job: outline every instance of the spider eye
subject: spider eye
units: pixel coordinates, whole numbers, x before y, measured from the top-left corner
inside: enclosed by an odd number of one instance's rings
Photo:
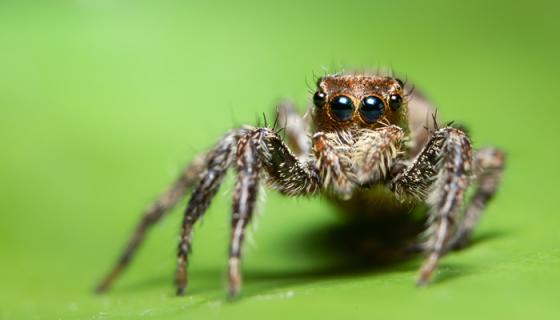
[[[400,108],[400,107],[402,103],[402,98],[400,95],[396,94],[391,94],[389,97],[389,107],[394,111],[395,111]]]
[[[368,96],[363,99],[360,108],[360,112],[365,122],[371,123],[375,122],[382,114],[384,110],[384,104],[382,100],[378,97],[374,96]]]
[[[324,105],[326,101],[326,94],[322,92],[318,91],[314,94],[313,98],[313,102],[315,106],[320,107],[324,106]]]
[[[352,118],[353,111],[354,109],[352,101],[349,97],[342,95],[334,98],[330,103],[330,110],[333,117],[337,120],[342,121],[346,121]]]

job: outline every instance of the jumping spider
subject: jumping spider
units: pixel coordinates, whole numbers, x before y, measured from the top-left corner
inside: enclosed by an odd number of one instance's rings
[[[176,271],[177,295],[184,295],[187,282],[186,270],[193,226],[205,212],[220,186],[228,168],[233,167],[235,172],[228,268],[229,292],[232,296],[239,292],[241,283],[240,266],[241,249],[246,226],[251,221],[260,184],[264,183],[288,197],[325,195],[328,199],[359,209],[359,214],[374,215],[379,213],[380,207],[366,206],[367,201],[390,193],[389,209],[403,211],[419,205],[428,206],[425,240],[421,247],[428,257],[420,268],[417,284],[422,285],[428,282],[442,255],[451,249],[461,247],[466,243],[485,206],[497,189],[505,160],[504,152],[494,148],[485,148],[473,151],[469,138],[464,131],[450,125],[439,127],[433,115],[433,108],[418,92],[414,92],[399,79],[387,75],[362,73],[328,75],[318,79],[311,110],[312,134],[308,135],[308,122],[299,116],[290,104],[281,104],[277,109],[277,123],[284,124],[286,142],[282,139],[277,128],[244,126],[227,132],[210,151],[197,157],[184,170],[176,182],[146,210],[116,265],[97,287],[98,292],[105,291],[121,271],[127,266],[149,227],[159,220],[192,188],[192,194],[182,220]],[[469,201],[464,203],[465,192],[472,182],[476,187]]]

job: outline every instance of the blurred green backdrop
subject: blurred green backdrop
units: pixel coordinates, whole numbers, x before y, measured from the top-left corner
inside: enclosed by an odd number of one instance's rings
[[[558,64],[559,7],[552,1],[470,1],[451,3],[444,1],[301,1],[263,2],[66,0],[43,2],[1,0],[0,5],[0,319],[206,319],[214,317],[249,318],[475,319],[552,319],[559,314],[560,257],[557,206],[550,205],[558,190]],[[359,68],[388,65],[412,79],[436,102],[445,119],[468,123],[476,146],[496,144],[509,153],[509,163],[500,194],[490,206],[474,239],[478,239],[470,249],[445,257],[431,287],[417,290],[413,282],[420,259],[357,273],[338,268],[340,256],[318,242],[322,231],[342,223],[325,202],[301,199],[286,200],[271,192],[257,221],[259,227],[245,252],[243,297],[235,303],[226,303],[224,279],[230,201],[227,185],[195,232],[189,296],[176,299],[172,283],[180,209],[155,228],[131,267],[107,296],[93,296],[91,287],[114,260],[142,208],[169,183],[192,156],[209,146],[228,128],[243,123],[253,123],[263,111],[269,112],[278,98],[291,97],[303,108],[309,101],[307,83],[326,66],[335,72],[339,66]]]

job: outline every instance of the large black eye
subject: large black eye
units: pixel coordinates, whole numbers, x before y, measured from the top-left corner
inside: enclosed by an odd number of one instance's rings
[[[313,102],[315,106],[320,107],[324,106],[324,105],[326,101],[326,94],[322,92],[318,91],[314,94],[313,98]]]
[[[394,111],[395,111],[400,108],[400,107],[402,103],[402,98],[400,95],[396,94],[391,94],[389,97],[389,107]]]
[[[337,120],[344,121],[348,120],[352,118],[353,110],[353,105],[352,101],[349,97],[341,95],[334,98],[330,103],[330,108],[332,116]]]
[[[365,122],[371,123],[375,122],[383,113],[384,109],[384,104],[382,100],[378,97],[374,96],[368,96],[363,99],[361,105],[360,112]]]

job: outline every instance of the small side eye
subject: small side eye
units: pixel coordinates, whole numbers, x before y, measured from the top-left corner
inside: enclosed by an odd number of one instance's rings
[[[398,110],[402,104],[402,98],[400,95],[396,94],[391,94],[389,97],[389,107],[394,111]]]
[[[331,114],[336,120],[341,121],[346,121],[351,119],[354,109],[352,101],[349,97],[343,95],[334,97],[330,104],[330,110]]]
[[[361,103],[360,112],[365,122],[371,123],[375,122],[383,113],[384,109],[384,105],[383,100],[378,97],[374,96],[368,96],[363,99]]]
[[[316,107],[323,107],[326,101],[326,94],[322,92],[318,91],[314,94],[313,98],[313,102]]]

